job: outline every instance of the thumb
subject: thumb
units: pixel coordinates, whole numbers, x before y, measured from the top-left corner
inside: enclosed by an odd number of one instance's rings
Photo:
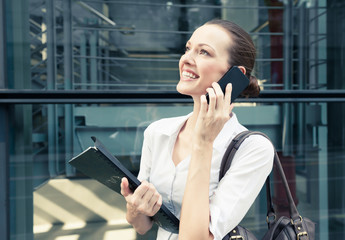
[[[133,193],[132,192],[129,187],[129,183],[127,178],[123,177],[125,178],[122,178],[121,183],[121,193],[125,198],[129,195]]]

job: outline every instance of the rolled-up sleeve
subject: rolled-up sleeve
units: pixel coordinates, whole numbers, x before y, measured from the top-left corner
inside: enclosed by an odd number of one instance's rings
[[[270,173],[272,169],[274,156],[274,149],[270,141],[264,137],[259,135],[252,135],[243,142],[235,155],[230,168],[223,178],[214,192],[210,199],[210,230],[213,235],[215,240],[220,240],[230,231],[239,224],[255,200],[264,184],[267,177]]]

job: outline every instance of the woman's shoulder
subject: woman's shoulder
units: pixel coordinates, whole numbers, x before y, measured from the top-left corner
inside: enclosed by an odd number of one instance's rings
[[[255,134],[245,139],[240,146],[237,151],[234,157],[233,163],[232,165],[236,166],[236,165],[241,167],[243,164],[248,165],[257,166],[258,163],[260,167],[261,166],[267,166],[267,169],[271,169],[273,162],[274,157],[275,149],[271,141],[267,138],[261,135]]]
[[[262,135],[258,134],[253,134],[243,141],[242,145],[243,145],[242,149],[246,151],[252,152],[258,154],[262,154],[270,156],[273,156],[275,149],[273,144],[270,139]]]
[[[253,146],[255,145],[259,147],[267,146],[268,147],[273,147],[273,145],[270,139],[262,135],[258,134],[252,134],[245,140],[246,144],[252,145]]]

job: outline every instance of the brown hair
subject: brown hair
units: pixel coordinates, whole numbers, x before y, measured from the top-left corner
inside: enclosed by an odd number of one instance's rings
[[[229,49],[229,66],[243,66],[246,70],[246,75],[250,80],[249,86],[242,92],[242,96],[251,97],[258,96],[260,92],[260,88],[256,77],[251,75],[254,67],[256,55],[256,49],[250,35],[238,25],[232,22],[225,20],[215,19],[204,23],[210,25],[217,25],[228,31],[233,42],[232,46]]]

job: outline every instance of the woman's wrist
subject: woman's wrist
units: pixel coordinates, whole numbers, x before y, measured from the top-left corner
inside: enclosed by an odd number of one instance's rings
[[[131,205],[127,203],[127,221],[130,223],[135,222],[136,219],[144,216],[145,217],[149,218],[149,217],[145,215],[142,213],[141,213],[132,206]]]
[[[210,164],[212,156],[213,146],[213,141],[206,141],[200,140],[202,141],[198,141],[194,142],[192,150],[192,162],[196,161],[199,162],[195,165],[195,169],[197,172],[203,169],[203,170],[207,170],[208,173],[210,165]],[[200,163],[204,163],[205,164],[200,164]]]
[[[206,136],[198,136],[200,137],[195,137],[193,140],[193,150],[202,150],[206,148],[212,148],[214,140],[215,139],[210,138]]]
[[[151,229],[153,224],[153,220],[149,217],[137,211],[129,210],[131,209],[127,207],[127,211],[126,218],[127,222],[132,225],[137,232],[142,235],[146,233],[147,231]]]

